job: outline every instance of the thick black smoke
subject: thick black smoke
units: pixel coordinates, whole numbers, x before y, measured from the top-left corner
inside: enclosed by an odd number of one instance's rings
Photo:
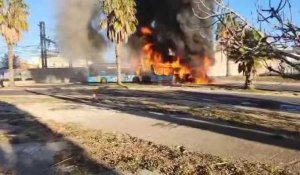
[[[213,44],[212,43],[212,29],[208,27],[211,23],[211,19],[205,20],[201,20],[194,15],[193,8],[197,11],[198,15],[205,15],[207,14],[202,14],[194,0],[137,0],[138,17],[139,23],[139,28],[146,26],[152,26],[155,32],[155,37],[150,39],[151,41],[155,43],[155,49],[166,55],[168,54],[170,47],[178,55],[183,57],[192,64],[201,64],[201,59],[205,55],[212,57]],[[212,8],[213,6],[213,2],[206,0],[206,6]],[[133,48],[138,48],[131,41],[129,45],[134,45]]]
[[[178,56],[185,58],[187,64],[192,66],[199,67],[203,64],[202,61],[204,55],[209,55],[212,59],[212,29],[207,27],[211,24],[211,20],[199,20],[192,12],[193,7],[201,16],[201,12],[193,0],[137,0],[137,15],[139,24],[137,33],[130,38],[130,43],[123,48],[123,59],[130,59],[139,58],[139,54],[144,43],[139,30],[143,27],[153,27],[155,35],[148,39],[154,42],[156,49],[165,55],[166,61],[173,58],[168,56],[171,48]],[[91,59],[95,62],[100,59],[101,52],[105,50],[107,42],[99,33],[97,23],[101,10],[99,6],[98,0],[57,0],[58,8],[58,25],[57,30],[59,40],[59,44],[63,53],[68,57],[72,59],[81,58]],[[209,0],[204,0],[211,9],[214,4]],[[96,25],[93,27],[93,21],[96,21]]]

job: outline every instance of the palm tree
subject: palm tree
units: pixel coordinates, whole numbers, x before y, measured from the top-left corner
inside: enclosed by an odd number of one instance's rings
[[[106,18],[100,22],[100,28],[104,29],[105,27],[107,30],[107,35],[108,39],[115,43],[116,60],[117,70],[117,83],[118,85],[122,85],[121,73],[121,66],[120,49],[121,45],[127,43],[129,37],[136,31],[136,27],[138,23],[136,16],[137,11],[136,8],[136,4],[135,0],[102,0],[101,3],[104,15],[106,16]]]
[[[217,28],[217,37],[219,44],[223,47],[228,59],[234,61],[239,64],[238,69],[239,73],[243,73],[245,77],[245,89],[251,89],[255,88],[253,82],[256,76],[257,70],[260,66],[260,62],[267,58],[265,58],[260,56],[249,54],[249,49],[255,48],[259,43],[264,36],[262,32],[255,30],[252,28],[247,28],[242,22],[238,20],[238,17],[234,14],[229,14],[224,16],[224,18]],[[265,49],[263,48],[260,50],[262,51]]]
[[[0,6],[2,2],[1,11],[1,22],[0,20],[1,32],[2,36],[4,37],[8,47],[9,70],[9,75],[10,75],[9,79],[10,85],[11,87],[15,86],[14,79],[14,67],[13,69],[14,62],[13,64],[14,56],[14,46],[20,41],[22,36],[22,32],[28,30],[28,16],[29,16],[27,4],[22,0],[6,0],[1,2],[0,1]]]

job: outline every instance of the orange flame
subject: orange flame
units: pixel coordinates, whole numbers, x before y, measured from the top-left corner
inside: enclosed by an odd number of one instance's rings
[[[198,75],[195,80],[195,83],[198,84],[209,84],[210,80],[210,79],[207,75],[207,73],[212,65],[212,63],[211,59],[207,56],[206,55],[203,59],[203,64],[202,62],[203,67],[197,69],[196,75]]]
[[[212,65],[212,63],[209,57],[208,56],[204,56],[202,65],[200,68],[192,69],[185,61],[183,57],[177,56],[172,54],[170,59],[164,59],[163,54],[158,52],[154,48],[154,44],[152,43],[146,43],[143,48],[142,51],[142,57],[141,67],[142,67],[146,70],[153,70],[153,72],[157,75],[174,75],[181,81],[189,82],[193,82],[197,84],[208,84],[210,80],[208,76],[207,77],[207,73]],[[153,35],[154,32],[150,28],[146,27],[142,27],[141,30],[142,34],[145,36]],[[163,61],[165,60],[170,60],[167,62]]]
[[[141,30],[142,34],[145,35],[152,35],[153,33],[153,32],[150,28],[146,27],[142,27]]]

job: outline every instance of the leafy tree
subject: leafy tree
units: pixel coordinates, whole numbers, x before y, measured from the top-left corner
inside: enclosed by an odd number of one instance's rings
[[[228,58],[234,61],[239,64],[238,68],[240,73],[242,73],[245,77],[245,88],[249,89],[250,88],[254,88],[253,81],[256,75],[257,69],[260,65],[261,61],[269,57],[263,57],[268,55],[263,53],[270,49],[263,45],[262,46],[261,42],[264,38],[264,34],[242,23],[236,16],[232,14],[227,14],[217,28],[217,38],[219,42],[223,47],[226,54]],[[259,54],[252,54],[255,49]]]
[[[5,0],[1,2],[0,1],[0,6],[2,2],[1,11],[1,21],[0,19],[1,33],[3,37],[4,37],[8,47],[9,72],[10,76],[9,78],[10,80],[10,85],[11,87],[15,86],[14,79],[14,66],[13,68],[14,62],[13,64],[14,58],[14,46],[20,41],[22,36],[22,32],[28,30],[28,15],[29,17],[28,7],[24,0]]]
[[[100,0],[103,10],[103,12],[106,18],[100,22],[100,28],[104,29],[105,27],[107,30],[107,35],[108,39],[115,43],[116,60],[117,70],[117,83],[122,86],[121,71],[121,66],[120,49],[121,45],[127,43],[129,37],[136,31],[136,27],[138,23],[136,16],[137,11],[136,8],[136,4],[135,0],[102,0],[101,2]]]
[[[9,67],[9,61],[8,56],[6,53],[2,58],[1,56],[1,61],[0,59],[2,66],[2,68],[8,69]],[[19,56],[15,55],[14,54],[13,63],[13,68],[15,69],[20,68],[21,64],[21,61]]]

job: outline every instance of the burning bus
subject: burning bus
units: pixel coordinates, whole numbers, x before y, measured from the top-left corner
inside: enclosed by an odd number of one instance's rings
[[[153,30],[149,27],[142,27],[141,32],[142,38],[144,38],[146,42],[142,47],[140,51],[139,57],[135,59],[131,59],[132,63],[131,66],[125,67],[122,68],[122,81],[125,83],[146,83],[163,84],[170,85],[180,83],[186,83],[205,84],[209,83],[210,79],[207,75],[207,73],[212,64],[211,60],[208,56],[201,58],[202,62],[194,67],[186,61],[183,56],[179,56],[171,47],[167,48],[162,48],[157,42],[153,42],[152,37],[154,34]],[[90,83],[113,83],[117,82],[117,71],[115,65],[112,64],[110,65],[95,66],[93,65],[89,68],[89,72],[88,81]]]
[[[136,73],[138,77],[148,76],[148,79],[151,79],[151,82],[155,82],[162,83],[160,82],[179,83],[184,83],[207,84],[210,82],[210,78],[206,75],[212,65],[212,62],[209,56],[204,56],[200,58],[201,62],[198,61],[198,65],[196,64],[190,64],[183,56],[176,53],[172,47],[164,48],[164,46],[159,45],[159,42],[155,41],[154,37],[155,33],[151,27],[142,27],[140,31],[142,37],[146,42],[143,46],[141,50],[140,58],[135,60],[139,63],[137,63]],[[195,65],[194,67],[190,65]]]
[[[140,31],[141,37],[145,42],[140,51],[139,58],[131,60],[134,61],[132,68],[122,68],[122,76],[123,82],[146,83],[173,84],[180,83],[184,83],[207,84],[212,80],[206,75],[212,65],[212,61],[209,56],[205,55],[198,55],[194,56],[194,60],[197,60],[197,62],[193,62],[193,57],[190,61],[180,54],[176,53],[174,48],[171,46],[165,47],[165,44],[160,45],[159,39],[155,34],[154,30],[150,27],[142,27]],[[93,82],[110,83],[117,82],[116,71],[115,65],[110,67],[98,69],[98,72],[94,73],[96,71],[90,71],[91,74],[89,75],[88,82]]]
[[[167,74],[156,74],[155,69],[151,69],[151,71],[142,73],[138,71],[133,71],[131,68],[127,67],[123,67],[122,70],[122,81],[125,83],[151,83],[168,84],[172,84],[174,80],[174,78],[173,74],[169,74],[170,68],[168,67],[160,68],[165,70],[169,73]],[[117,81],[117,70],[115,66],[105,65],[92,65],[88,67],[88,71],[87,82],[90,83],[116,83]]]

